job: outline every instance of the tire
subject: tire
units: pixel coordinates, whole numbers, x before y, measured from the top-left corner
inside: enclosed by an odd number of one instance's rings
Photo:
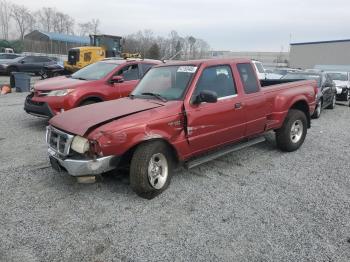
[[[18,68],[13,66],[10,66],[7,70],[8,75],[11,75],[12,72],[18,72]]]
[[[322,100],[319,100],[316,107],[315,111],[312,116],[313,119],[318,119],[320,116],[322,112]]]
[[[52,75],[52,77],[57,77],[62,75],[58,72],[54,72]]]
[[[136,148],[131,160],[130,171],[130,185],[134,192],[142,198],[151,199],[155,197],[161,193],[169,186],[175,161],[174,160],[173,156],[168,147],[163,141],[154,141],[142,144]]]
[[[288,113],[282,127],[276,131],[276,139],[277,145],[282,151],[291,152],[297,150],[303,143],[305,139],[307,132],[307,118],[304,112],[295,109],[291,109]]]
[[[336,104],[336,95],[333,95],[333,96],[331,104],[326,108],[329,109],[334,109]]]

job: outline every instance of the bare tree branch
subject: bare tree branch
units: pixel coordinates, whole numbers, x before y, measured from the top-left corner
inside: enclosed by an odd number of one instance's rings
[[[0,26],[1,34],[3,39],[8,40],[9,38],[9,31],[10,27],[9,27],[11,15],[11,6],[12,6],[8,1],[4,0],[0,0]]]

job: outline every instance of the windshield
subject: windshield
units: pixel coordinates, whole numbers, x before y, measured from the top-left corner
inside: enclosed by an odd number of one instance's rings
[[[255,63],[257,69],[259,73],[265,73],[265,71],[261,63]]]
[[[155,94],[167,100],[180,100],[184,94],[187,87],[197,69],[197,66],[166,66],[164,67],[152,68],[143,78],[139,83],[136,88],[132,93],[133,96],[151,96],[151,94]]]
[[[315,74],[301,74],[289,73],[282,77],[282,79],[300,80],[317,80],[318,86],[321,86],[321,75]]]
[[[347,74],[345,73],[328,73],[329,77],[333,80],[346,81],[348,80]]]
[[[92,64],[85,67],[70,76],[75,79],[92,80],[99,80],[106,76],[114,70],[119,64],[112,63],[98,62],[93,64]]]

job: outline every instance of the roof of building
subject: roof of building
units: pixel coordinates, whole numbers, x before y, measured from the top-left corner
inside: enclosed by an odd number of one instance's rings
[[[89,37],[83,37],[58,33],[50,32],[46,32],[39,30],[35,30],[30,33],[24,36],[25,39],[40,40],[58,41],[63,42],[73,43],[86,44],[90,44],[90,40]]]
[[[324,41],[308,42],[292,43],[289,45],[306,45],[319,44],[334,43],[349,42],[350,42],[350,39],[345,39],[341,40],[332,40]]]

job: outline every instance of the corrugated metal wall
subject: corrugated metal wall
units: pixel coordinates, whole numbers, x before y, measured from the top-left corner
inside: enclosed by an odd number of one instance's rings
[[[346,41],[342,42],[323,43],[307,44],[301,44],[291,45],[290,56],[290,66],[294,68],[301,68],[303,69],[312,68],[316,65],[350,65],[350,41]]]

